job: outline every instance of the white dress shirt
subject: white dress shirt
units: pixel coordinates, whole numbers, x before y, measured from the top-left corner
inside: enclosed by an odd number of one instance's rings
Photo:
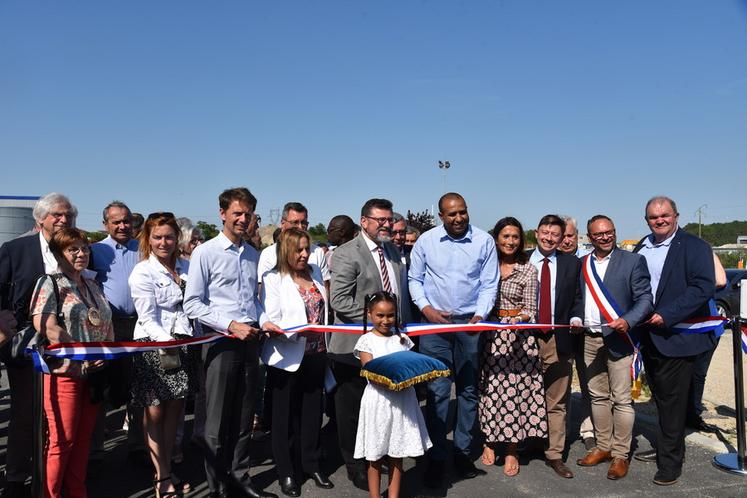
[[[555,250],[551,255],[547,256],[549,260],[549,267],[551,278],[550,294],[551,296],[551,323],[555,324],[555,316],[554,311],[556,291],[557,259]],[[538,271],[538,278],[539,284],[537,288],[538,293],[537,302],[537,309],[540,310],[541,292],[541,286],[543,259],[546,257],[536,248],[532,253],[529,260],[536,268]]]
[[[263,249],[259,257],[258,268],[258,281],[261,283],[265,274],[275,269],[277,262],[277,244],[273,244]],[[316,265],[321,271],[324,282],[329,281],[331,277],[328,269],[326,256],[323,249],[315,244],[311,244],[310,253],[307,263],[310,265]]]
[[[39,235],[41,247],[41,253],[43,260],[46,274],[52,274],[56,273],[58,268],[58,264],[57,260],[51,251],[48,242],[45,238],[42,231],[40,231]]]
[[[262,326],[267,320],[257,295],[257,266],[259,255],[255,249],[243,241],[237,246],[228,239],[222,231],[216,237],[198,246],[193,252],[191,257],[184,301],[184,308],[188,316],[219,332],[227,332],[231,321],[248,324],[258,322]]]
[[[383,275],[381,271],[380,257],[378,251],[378,245],[368,237],[363,230],[361,233],[373,259],[376,267],[379,271],[380,276],[382,279],[382,289],[384,288],[383,279]],[[394,295],[400,296],[399,290],[397,284],[397,278],[392,264],[388,257],[387,253],[383,250],[382,246],[383,255],[389,278],[391,290]]]
[[[149,259],[140,262],[133,269],[128,280],[130,291],[138,318],[133,335],[134,339],[148,338],[154,341],[167,341],[172,340],[172,334],[193,335],[193,331],[188,318],[182,307],[183,298],[181,288],[169,271],[158,260],[154,255],[150,255]],[[188,265],[186,261],[177,258],[175,270],[180,277],[186,279]]]
[[[593,332],[602,333],[601,324],[603,323],[600,311],[592,296],[590,288],[587,284],[585,288],[584,326],[588,328]],[[595,257],[593,253],[589,256],[599,277],[603,280],[605,276],[613,250],[607,256],[600,260]]]

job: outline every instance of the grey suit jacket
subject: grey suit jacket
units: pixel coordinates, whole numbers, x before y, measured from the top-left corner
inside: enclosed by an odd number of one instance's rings
[[[363,323],[364,296],[383,290],[379,269],[372,258],[362,234],[357,237],[335,249],[331,274],[330,304],[335,313],[335,323]],[[399,252],[393,244],[386,242],[383,246],[386,255],[393,267],[399,294],[399,312],[400,322],[404,324],[410,321],[410,301],[406,277],[406,267],[402,264]],[[349,355],[348,361],[357,365],[358,361],[351,355],[359,335],[340,333],[331,333],[328,342],[328,352],[334,357],[338,355]]]
[[[640,255],[615,248],[612,254],[603,281],[610,294],[623,312],[621,317],[627,321],[631,331],[641,322],[649,317],[653,309],[653,298],[650,283],[650,277],[645,259]],[[633,354],[633,349],[625,337],[608,327],[602,326],[605,344],[613,357],[618,357]],[[582,273],[580,279],[582,295],[585,303],[586,295],[586,284]]]

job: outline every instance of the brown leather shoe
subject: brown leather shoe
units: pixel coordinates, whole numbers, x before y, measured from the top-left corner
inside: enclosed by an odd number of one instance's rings
[[[628,472],[629,464],[628,460],[626,459],[615,457],[612,461],[607,474],[607,478],[611,480],[615,480],[620,479],[626,476]]]
[[[560,477],[567,478],[573,478],[574,476],[572,472],[564,463],[561,459],[552,459],[550,460],[546,460],[546,465],[552,468]]]
[[[598,465],[600,463],[612,460],[611,451],[603,451],[596,447],[595,447],[581,459],[576,460],[578,465],[587,467],[594,466]]]

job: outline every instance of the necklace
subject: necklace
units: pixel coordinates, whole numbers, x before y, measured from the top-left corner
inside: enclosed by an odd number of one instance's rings
[[[84,297],[82,292],[79,292],[81,299],[86,307],[88,308],[87,313],[87,319],[92,326],[97,327],[101,325],[102,321],[101,315],[98,308],[94,304],[90,304],[87,298]],[[95,303],[95,299],[87,284],[83,278],[81,280],[86,289],[86,292],[89,298],[90,297],[92,302]]]

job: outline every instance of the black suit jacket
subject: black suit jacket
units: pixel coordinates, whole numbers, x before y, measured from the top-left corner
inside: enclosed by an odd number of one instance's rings
[[[579,279],[581,266],[580,261],[575,255],[562,253],[556,250],[557,271],[556,276],[554,317],[555,323],[567,325],[573,316],[583,317],[583,297],[580,290]],[[569,329],[561,328],[547,334],[538,334],[539,341],[543,342],[555,335],[556,348],[558,356],[570,356],[573,351]],[[533,251],[529,251],[527,256],[531,256]]]
[[[712,250],[706,242],[679,228],[672,241],[665,260],[654,301],[654,312],[662,317],[665,324],[664,328],[643,326],[639,332],[645,344],[648,338],[660,353],[666,356],[673,357],[693,356],[715,347],[715,336],[711,333],[687,334],[673,333],[670,327],[686,319],[711,315],[708,304],[709,299],[715,294],[715,276]],[[645,237],[637,245],[633,252],[638,252],[644,243]]]
[[[18,325],[19,330],[27,324],[31,297],[37,281],[46,272],[42,255],[39,234],[35,234],[8,241],[0,247],[0,285],[2,289],[1,304],[3,308],[8,307],[14,312]]]

